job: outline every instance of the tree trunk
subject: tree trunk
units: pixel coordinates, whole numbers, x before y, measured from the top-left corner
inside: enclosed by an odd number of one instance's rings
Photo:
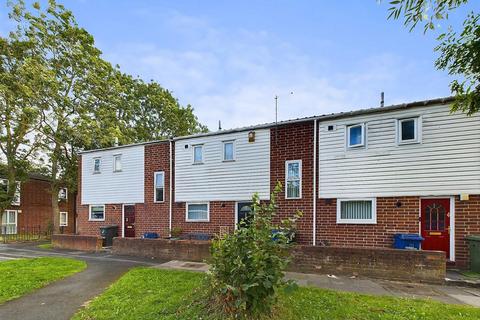
[[[53,225],[52,232],[54,234],[58,234],[60,230],[60,214],[58,197],[59,189],[58,175],[59,165],[59,160],[60,144],[56,143],[51,159],[52,164],[51,175],[51,191],[52,217],[52,221]]]

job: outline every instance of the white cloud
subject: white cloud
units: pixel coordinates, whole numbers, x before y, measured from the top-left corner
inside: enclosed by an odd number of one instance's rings
[[[183,104],[192,103],[201,122],[207,124],[211,130],[215,130],[220,119],[224,128],[229,128],[274,121],[274,95],[279,94],[279,116],[281,120],[374,106],[378,103],[380,90],[394,91],[396,85],[405,75],[406,70],[414,68],[412,64],[406,63],[402,58],[392,54],[380,53],[363,61],[357,61],[354,68],[347,72],[332,72],[328,70],[343,69],[329,66],[330,61],[324,59],[320,53],[314,57],[305,55],[291,44],[265,31],[251,31],[242,29],[228,30],[214,27],[205,19],[187,16],[175,12],[156,19],[163,20],[158,28],[165,28],[177,37],[182,46],[173,49],[163,48],[153,42],[149,43],[125,43],[105,51],[107,58],[114,63],[119,63],[123,70],[146,79],[154,79],[173,92]],[[149,12],[140,12],[142,16]],[[408,101],[414,97],[405,97]]]

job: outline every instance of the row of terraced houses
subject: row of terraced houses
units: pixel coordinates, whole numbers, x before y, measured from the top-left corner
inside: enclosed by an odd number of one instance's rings
[[[450,112],[452,98],[444,98],[342,113],[325,115],[169,139],[82,152],[80,159],[79,193],[77,200],[77,232],[82,235],[98,235],[101,225],[119,225],[121,237],[139,237],[148,232],[156,232],[162,237],[168,237],[174,228],[186,234],[191,233],[217,234],[234,230],[236,223],[249,214],[252,195],[257,192],[261,200],[269,201],[272,190],[279,180],[285,189],[278,197],[279,217],[287,217],[299,209],[304,213],[298,223],[296,241],[303,244],[324,246],[391,247],[395,233],[415,233],[424,236],[423,249],[444,250],[449,261],[463,267],[468,259],[465,235],[480,232],[480,117]]]

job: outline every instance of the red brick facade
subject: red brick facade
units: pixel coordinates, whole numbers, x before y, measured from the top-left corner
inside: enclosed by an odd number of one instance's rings
[[[391,248],[393,243],[393,235],[397,233],[419,233],[420,197],[380,197],[376,199],[377,224],[336,224],[337,199],[316,199],[316,246],[369,247]],[[270,128],[270,180],[271,190],[279,180],[285,190],[285,162],[289,160],[302,160],[302,193],[300,199],[285,199],[285,191],[278,194],[278,210],[279,218],[284,218],[301,209],[303,216],[297,223],[297,241],[301,244],[311,245],[313,241],[313,215],[314,121],[304,121]],[[138,238],[146,232],[156,232],[163,238],[169,236],[170,182],[170,148],[170,142],[158,142],[145,145],[145,199],[143,204],[135,204],[136,216],[135,234]],[[212,235],[233,230],[235,226],[236,201],[210,201],[209,222],[186,222],[186,206],[184,202],[172,203],[172,227],[181,229],[183,233],[201,232]],[[475,233],[480,234],[480,195],[471,195],[469,201],[460,201],[456,195],[455,206],[455,253],[458,266],[466,266],[468,259],[468,251],[464,236]],[[99,235],[99,226],[111,224],[122,226],[122,204],[106,204],[105,221],[97,222],[88,221],[88,206],[80,206],[81,192],[79,185],[78,204],[78,233],[86,235]],[[165,180],[164,203],[154,203],[154,173],[159,171],[165,172]],[[176,186],[172,185],[173,193]]]
[[[37,229],[44,233],[51,227],[53,217],[52,216],[53,212],[51,198],[51,187],[50,183],[47,179],[31,178],[26,181],[21,183],[20,192],[20,206],[13,205],[7,210],[13,210],[17,211],[17,233],[28,232],[37,232]],[[66,200],[59,201],[59,208],[61,212],[68,212],[67,226],[63,230],[64,233],[73,233],[75,224],[75,194],[69,193]]]

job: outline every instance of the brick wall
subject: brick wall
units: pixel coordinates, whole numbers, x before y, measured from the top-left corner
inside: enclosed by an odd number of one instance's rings
[[[392,247],[393,241],[393,234],[398,233],[419,233],[419,197],[397,197],[395,198],[377,198],[377,224],[336,224],[336,217],[337,203],[336,199],[319,199],[317,202],[317,245],[343,246],[366,247]],[[400,207],[397,206],[397,202],[401,203]]]
[[[12,206],[8,209],[17,210],[17,230],[19,233],[32,231],[32,227],[36,231],[39,227],[42,232],[47,231],[47,230],[52,222],[53,216],[53,212],[51,198],[51,186],[49,181],[40,179],[31,178],[21,184],[21,195],[20,206]],[[69,192],[67,199],[59,202],[60,211],[64,211],[68,212],[68,226],[64,228],[64,233],[74,233],[74,228],[75,210],[74,205],[75,199],[75,195]]]
[[[455,232],[456,254],[456,265],[463,268],[468,266],[469,253],[468,252],[468,245],[465,236],[473,234],[480,235],[480,195],[471,195],[469,201],[460,201],[458,195],[455,199]]]
[[[271,147],[270,151],[271,167],[271,173],[270,180],[272,191],[279,180],[282,184],[283,191],[279,194],[277,199],[279,208],[277,213],[279,218],[283,219],[293,214],[298,210],[303,211],[303,216],[297,223],[297,242],[305,244],[312,244],[313,205],[313,140],[314,126],[313,121],[280,126],[271,130]],[[285,160],[302,160],[302,199],[285,199]]]
[[[94,251],[92,252],[98,251],[102,249],[102,239],[96,236],[69,235],[62,234],[64,235],[52,235],[52,244],[54,248],[63,249],[77,250],[86,251]]]
[[[105,207],[105,221],[89,221],[89,205],[81,205],[77,206],[77,233],[81,235],[92,236],[100,236],[100,227],[110,225],[117,225],[119,228],[118,232],[121,236],[122,216],[122,204],[106,204]]]

